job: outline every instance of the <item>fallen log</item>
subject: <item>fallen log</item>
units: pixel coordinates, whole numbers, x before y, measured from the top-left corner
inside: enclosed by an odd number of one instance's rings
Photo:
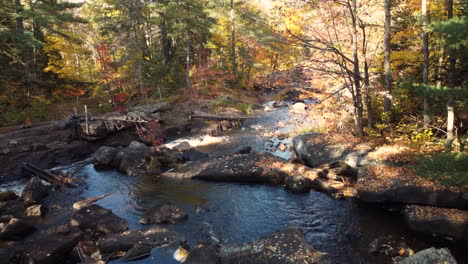
[[[63,185],[67,185],[71,187],[76,187],[75,185],[70,182],[70,179],[56,175],[53,174],[44,170],[40,169],[35,166],[31,164],[26,163],[23,167],[24,172],[33,176],[38,177],[51,184],[55,184],[63,186]]]

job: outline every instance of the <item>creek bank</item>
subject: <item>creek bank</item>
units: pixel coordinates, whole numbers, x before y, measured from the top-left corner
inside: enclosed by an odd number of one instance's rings
[[[127,113],[113,112],[103,116],[95,117],[89,116],[86,128],[85,117],[73,116],[64,120],[31,127],[0,135],[0,183],[24,177],[22,167],[24,163],[29,163],[41,169],[48,169],[57,166],[69,164],[86,158],[102,146],[126,146],[131,142],[139,138],[133,130],[136,123],[145,122],[150,119],[160,117],[159,113],[167,110],[168,104],[162,103],[150,106],[130,108]]]

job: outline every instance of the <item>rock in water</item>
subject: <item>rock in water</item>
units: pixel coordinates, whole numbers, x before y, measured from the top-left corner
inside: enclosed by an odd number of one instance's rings
[[[26,209],[26,213],[24,213],[28,216],[33,216],[40,217],[44,215],[45,211],[45,207],[42,205],[32,205]]]
[[[295,228],[290,228],[275,232],[251,243],[239,245],[229,245],[221,247],[219,255],[222,263],[231,264],[243,263],[244,264],[292,264],[301,263],[305,264],[320,263],[326,263],[326,258],[324,253],[315,250],[307,242],[301,229]]]
[[[156,247],[168,245],[173,243],[176,241],[176,237],[174,233],[167,229],[156,226],[154,226],[147,228],[143,229],[131,230],[126,231],[120,234],[109,234],[99,241],[99,247],[102,254],[106,255],[117,251],[127,251],[143,243],[147,246],[152,247]]]
[[[119,151],[119,149],[111,147],[105,146],[104,146],[100,148],[93,154],[93,156],[97,163],[105,165],[109,165],[115,157]]]
[[[183,263],[186,264],[201,264],[199,263],[208,264],[216,264],[220,263],[219,260],[218,251],[219,249],[217,245],[213,245],[209,244],[199,243],[196,247],[191,250],[190,251],[186,259]]]
[[[9,241],[20,240],[24,238],[36,230],[36,228],[22,219],[18,219],[14,218],[10,220],[10,221],[2,230],[0,233],[0,240]]]
[[[121,232],[128,229],[128,222],[125,220],[112,213],[112,211],[95,204],[92,204],[79,210],[75,212],[70,221],[71,226],[76,226],[83,230],[89,229],[95,232],[104,233],[104,234]]]
[[[111,163],[112,166],[129,175],[133,175],[141,166],[145,164],[145,160],[150,156],[152,152],[151,148],[147,146],[142,143],[134,141],[128,146],[118,151],[118,152]]]
[[[402,260],[397,264],[440,264],[458,264],[454,258],[451,254],[449,250],[445,248],[438,249],[432,248],[428,248],[417,253]]]
[[[47,196],[49,191],[49,187],[43,184],[42,184],[41,180],[37,177],[33,177],[27,182],[22,194],[22,199],[27,203],[37,203],[41,202],[43,198]]]
[[[170,202],[165,201],[161,201],[151,208],[147,210],[140,220],[140,223],[145,224],[155,224],[153,223],[160,224],[175,223],[181,220],[187,219],[188,215],[181,209],[174,204]]]
[[[462,210],[442,208],[427,206],[410,205],[405,207],[404,213],[406,221],[411,230],[424,233],[446,236],[456,239],[463,239],[468,238],[468,212]]]

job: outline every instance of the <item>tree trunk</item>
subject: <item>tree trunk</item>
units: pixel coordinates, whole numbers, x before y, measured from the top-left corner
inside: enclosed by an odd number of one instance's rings
[[[235,17],[234,0],[230,0],[230,7],[231,31],[231,60],[232,74],[234,78],[234,80],[233,84],[236,84],[237,78],[237,60],[236,55],[235,30]]]
[[[162,16],[162,21],[160,26],[161,34],[161,45],[163,49],[163,53],[165,64],[165,65],[169,65],[171,58],[170,53],[170,49],[171,43],[168,37],[168,35],[166,21],[165,15],[162,13],[160,13],[161,18]]]
[[[391,42],[390,44],[391,36],[391,4],[392,0],[385,0],[385,20],[384,27],[385,31],[384,42],[384,60],[385,82],[384,82],[386,93],[385,91],[384,104],[384,112],[388,115],[390,115],[391,107],[391,102],[392,80],[392,76],[390,64],[390,48]],[[388,122],[391,120],[384,120]]]
[[[423,35],[422,33],[423,43],[423,74],[422,72],[423,85],[427,86],[429,83],[429,45],[427,27],[428,20],[427,13],[427,0],[422,0],[422,27]],[[424,97],[423,114],[423,120],[425,127],[431,122],[429,111],[429,99],[427,93],[427,88],[425,87]]]
[[[22,9],[21,0],[15,0],[15,7],[17,16],[16,21],[16,32],[18,36],[18,37],[22,37],[22,36],[24,33],[24,28],[23,19],[21,13],[22,13]]]
[[[362,51],[362,55],[364,59],[364,85],[366,94],[365,99],[366,106],[367,112],[367,126],[370,130],[372,128],[373,120],[372,104],[371,102],[370,89],[369,70],[367,54],[367,42],[366,29],[366,25],[362,23],[360,25],[362,32],[363,37],[362,44],[363,46]]]
[[[185,78],[186,84],[186,89],[188,92],[191,88],[190,79],[190,34],[189,30],[187,30],[187,34],[186,39],[187,37],[186,50],[186,74]]]
[[[452,144],[454,139],[454,103],[455,105],[453,94],[449,94],[447,106],[447,139],[445,144],[445,148],[449,150],[452,148]],[[448,78],[448,88],[453,89],[455,85],[454,82],[456,81],[454,80],[456,57],[456,53],[454,48],[449,48],[448,53],[449,57]],[[447,9],[448,19],[453,18],[453,0],[447,0]]]
[[[353,78],[355,89],[355,106],[356,130],[358,137],[362,138],[364,134],[363,131],[363,109],[360,82],[359,60],[358,55],[358,43],[357,20],[357,9],[356,0],[352,0],[351,12],[353,29],[352,33],[353,55]]]

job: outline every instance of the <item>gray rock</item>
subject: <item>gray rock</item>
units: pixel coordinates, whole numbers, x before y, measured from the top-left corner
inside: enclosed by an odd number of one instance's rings
[[[141,218],[139,222],[143,224],[160,224],[175,223],[182,220],[187,219],[188,215],[181,209],[174,204],[170,202],[165,201],[161,201],[151,208],[147,210]]]
[[[44,215],[45,211],[45,207],[42,205],[32,205],[26,209],[25,215],[30,216],[35,216],[40,217]]]
[[[341,160],[345,157],[349,150],[345,146],[341,144],[326,144],[320,139],[321,133],[308,133],[306,134],[300,135],[293,138],[292,143],[294,151],[299,161],[306,165],[310,167],[316,167],[325,163],[330,163],[335,162]]]
[[[146,159],[151,155],[152,149],[142,143],[134,141],[128,146],[118,151],[111,164],[116,168],[128,175],[133,175],[141,166],[145,164]]]
[[[24,220],[14,218],[10,220],[10,221],[2,230],[0,233],[0,240],[9,241],[21,240],[36,230],[36,228],[35,227]]]
[[[41,180],[37,177],[33,177],[27,182],[22,194],[22,198],[24,202],[29,203],[37,203],[41,202],[43,198],[47,196],[49,191],[49,187],[43,184],[42,184]]]
[[[249,154],[251,152],[252,148],[251,146],[244,146],[246,147],[242,147],[234,152],[234,154]]]
[[[427,249],[423,250],[398,262],[398,264],[458,264],[454,258],[451,254],[449,250],[445,248],[438,249],[432,248]]]
[[[76,226],[83,230],[89,229],[95,232],[107,234],[110,233],[115,233],[124,231],[128,229],[128,222],[125,220],[112,213],[112,211],[104,208],[96,204],[92,204],[79,210],[74,213],[70,221],[71,226]]]
[[[0,193],[0,202],[12,200],[16,200],[18,197],[13,191],[9,190],[1,192]]]
[[[120,251],[127,251],[133,248],[138,245],[144,244],[146,246],[152,247],[156,247],[168,245],[174,243],[176,239],[175,233],[167,229],[157,226],[153,226],[148,228],[143,229],[131,230],[126,231],[120,234],[109,234],[102,238],[99,242],[99,247],[102,254],[109,254],[113,252]]]
[[[405,219],[411,230],[418,232],[447,236],[456,239],[463,239],[468,238],[468,211],[465,211],[454,209],[441,208],[428,206],[423,206],[411,205],[405,207],[404,213]]]
[[[119,151],[117,148],[110,147],[106,146],[104,146],[100,148],[93,154],[93,156],[97,163],[106,165],[110,164],[115,157]]]

